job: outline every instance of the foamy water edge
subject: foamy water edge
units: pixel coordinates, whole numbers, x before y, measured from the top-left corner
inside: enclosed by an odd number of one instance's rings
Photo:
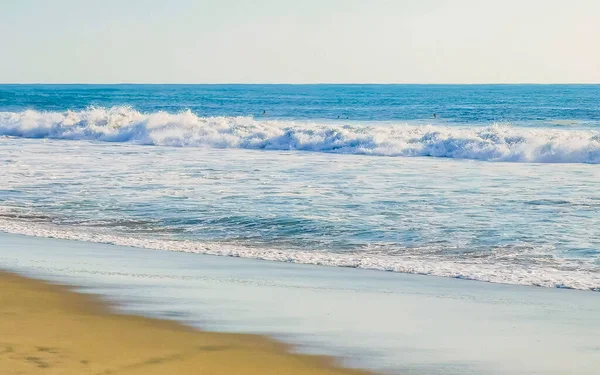
[[[584,290],[600,292],[600,274],[589,270],[567,271],[555,268],[535,269],[526,266],[507,268],[505,264],[478,263],[466,260],[425,259],[414,256],[395,256],[335,253],[320,251],[306,251],[256,248],[218,243],[204,243],[196,241],[164,240],[115,235],[92,231],[61,228],[55,225],[22,223],[6,220],[0,220],[0,232],[46,238],[52,238],[130,247],[201,254],[313,265],[354,268],[454,278],[494,283]]]

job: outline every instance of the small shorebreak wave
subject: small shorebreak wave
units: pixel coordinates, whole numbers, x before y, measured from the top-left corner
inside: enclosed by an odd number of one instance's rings
[[[505,256],[502,250],[487,259],[479,258],[450,258],[437,256],[426,251],[410,251],[387,254],[383,251],[332,252],[319,250],[287,250],[283,249],[245,246],[241,244],[214,242],[209,243],[189,240],[179,240],[117,234],[87,227],[83,230],[49,223],[37,223],[0,217],[0,232],[40,237],[100,243],[122,246],[210,255],[246,258],[262,260],[334,267],[344,267],[455,278],[503,284],[526,285],[553,288],[565,288],[600,292],[600,268],[592,263],[570,259],[545,259],[540,262],[518,263],[510,256]]]
[[[188,110],[176,114],[164,112],[143,113],[128,107],[90,108],[81,111],[49,112],[26,110],[19,112],[0,112],[0,136],[114,142],[126,142],[145,145],[184,147],[200,147],[306,151],[329,153],[386,156],[414,156],[513,162],[558,163],[600,163],[600,132],[595,130],[552,129],[546,128],[522,128],[498,124],[485,127],[477,126],[470,127],[397,124],[357,124],[306,122],[283,120],[258,119],[251,117],[201,117]]]

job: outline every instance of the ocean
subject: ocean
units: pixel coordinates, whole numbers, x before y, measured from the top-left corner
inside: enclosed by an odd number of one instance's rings
[[[0,232],[107,243],[153,249],[451,277],[501,283],[600,291],[600,154],[600,85],[0,85]]]

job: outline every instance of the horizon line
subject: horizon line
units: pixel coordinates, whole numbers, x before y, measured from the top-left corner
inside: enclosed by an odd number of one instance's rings
[[[310,82],[304,83],[282,82],[277,83],[271,82],[243,82],[197,83],[165,82],[107,82],[103,83],[87,82],[0,82],[0,85],[249,85],[285,85],[290,86],[295,85],[299,86],[318,85],[416,85],[474,85],[564,85],[600,85],[600,82],[546,82],[542,83],[538,82],[488,82],[466,83],[457,82],[445,83],[430,83],[408,82],[391,82],[387,83],[369,82]]]

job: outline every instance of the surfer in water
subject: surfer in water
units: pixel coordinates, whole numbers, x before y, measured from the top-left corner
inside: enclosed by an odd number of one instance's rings
[[[433,113],[433,118],[436,119],[437,118],[437,114],[435,113]]]
[[[266,116],[267,114],[266,110],[263,110],[262,116]]]

